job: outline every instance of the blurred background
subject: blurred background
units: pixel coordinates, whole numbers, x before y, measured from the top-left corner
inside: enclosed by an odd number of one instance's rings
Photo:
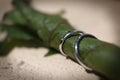
[[[35,9],[43,12],[52,14],[53,13],[58,13],[64,10],[65,12],[62,16],[69,21],[70,24],[75,28],[86,32],[95,35],[98,39],[112,43],[116,45],[120,46],[120,4],[119,0],[32,0],[32,5]],[[0,58],[0,80],[57,80],[100,80],[99,77],[93,74],[88,74],[82,67],[75,63],[58,54],[45,58],[44,56],[48,50],[45,48],[40,48],[36,49],[32,48],[24,48],[26,47],[21,48],[15,47],[8,56]],[[11,10],[12,8],[11,4],[11,0],[0,0],[0,20],[5,12]],[[3,36],[0,33],[0,35],[1,40]]]

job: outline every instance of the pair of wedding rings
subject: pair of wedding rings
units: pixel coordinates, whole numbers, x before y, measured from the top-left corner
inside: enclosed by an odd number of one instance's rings
[[[75,30],[71,31],[70,31],[66,33],[60,41],[59,49],[62,54],[62,55],[67,56],[64,52],[63,49],[63,45],[67,39],[74,36],[78,36],[74,44],[74,54],[77,61],[84,69],[89,70],[91,71],[92,69],[86,66],[82,61],[80,54],[79,48],[80,42],[81,42],[83,38],[87,37],[96,38],[96,37],[90,34],[87,34],[81,31]]]

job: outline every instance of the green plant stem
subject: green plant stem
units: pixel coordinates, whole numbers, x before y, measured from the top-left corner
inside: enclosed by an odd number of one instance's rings
[[[50,47],[55,48],[53,49],[59,50],[59,45],[61,38],[65,35],[67,31],[71,31],[75,29],[67,22],[68,21],[64,19],[59,15],[50,15],[39,12],[31,8],[29,5],[25,4],[23,0],[13,0],[14,2],[15,9],[12,11],[6,14],[5,19],[8,19],[14,22],[15,23],[29,26],[30,29],[34,29],[39,37],[43,40],[45,44],[46,44]],[[84,38],[79,45],[79,49],[81,53],[82,62],[95,71],[96,71],[112,80],[120,80],[120,60],[120,48],[112,44],[104,42],[100,40],[91,38],[87,37],[89,38]],[[66,40],[64,45],[63,45],[66,56],[67,55],[71,58],[76,61],[76,59],[74,55],[74,43],[77,37],[77,35]],[[16,15],[17,13],[17,17]],[[21,19],[18,19],[19,18]]]

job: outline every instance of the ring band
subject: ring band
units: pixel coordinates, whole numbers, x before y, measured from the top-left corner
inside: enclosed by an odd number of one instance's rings
[[[63,45],[67,39],[73,36],[84,34],[82,31],[81,31],[73,30],[75,31],[70,31],[66,33],[60,41],[59,49],[62,54],[62,55],[67,56],[64,52],[63,49]]]
[[[75,56],[78,63],[84,68],[91,71],[92,69],[88,67],[84,64],[83,63],[81,58],[79,49],[79,45],[83,38],[88,37],[95,38],[95,39],[97,38],[90,34],[83,34],[79,36],[76,41],[74,45],[75,52]]]
[[[81,42],[83,38],[88,37],[94,38],[97,39],[96,37],[90,34],[85,34],[84,32],[76,30],[72,31],[70,31],[66,33],[60,41],[59,48],[59,49],[62,54],[63,55],[67,57],[68,56],[64,53],[63,49],[63,45],[67,39],[73,36],[78,36],[78,37],[74,44],[74,52],[75,50],[74,54],[77,61],[83,68],[87,70],[92,71],[92,69],[91,68],[86,66],[82,61],[80,54],[79,48],[80,42]]]

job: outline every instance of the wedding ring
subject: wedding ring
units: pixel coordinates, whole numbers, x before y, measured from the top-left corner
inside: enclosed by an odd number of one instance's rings
[[[81,58],[79,49],[80,43],[81,42],[83,38],[88,37],[94,38],[97,39],[96,37],[90,34],[87,34],[81,31],[75,30],[73,31],[69,31],[64,35],[60,41],[59,48],[60,51],[62,55],[66,56],[66,57],[68,56],[64,53],[63,46],[64,44],[67,39],[73,36],[78,36],[74,44],[74,52],[75,50],[74,54],[77,61],[83,68],[87,70],[92,71],[92,69],[84,64],[82,58]]]
[[[75,52],[75,56],[77,61],[83,68],[87,70],[92,71],[92,69],[88,67],[84,64],[82,59],[81,58],[79,49],[80,43],[81,42],[83,38],[88,37],[95,38],[96,40],[96,37],[90,34],[83,34],[79,36],[76,41],[74,45]]]
[[[59,49],[62,54],[62,55],[67,56],[64,52],[63,50],[63,46],[66,40],[71,37],[74,36],[85,34],[81,31],[73,30],[75,31],[70,31],[66,33],[60,41]]]

